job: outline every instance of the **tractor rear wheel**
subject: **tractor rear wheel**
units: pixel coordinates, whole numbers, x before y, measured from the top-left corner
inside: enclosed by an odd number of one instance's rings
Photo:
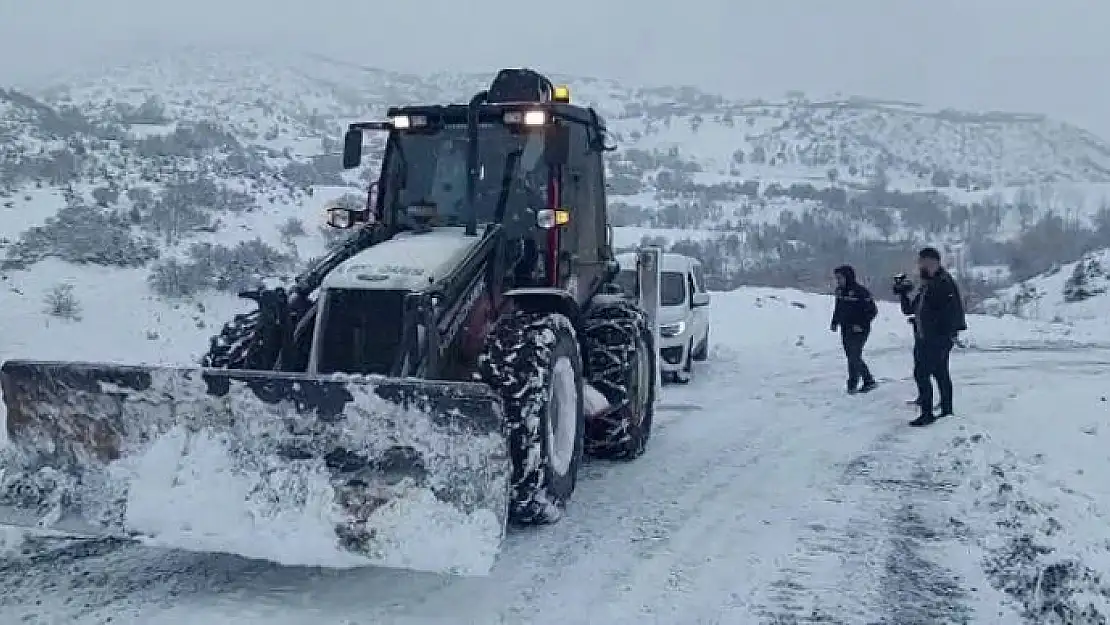
[[[583,333],[589,383],[605,397],[610,406],[610,411],[587,421],[587,452],[596,457],[627,460],[636,459],[644,453],[651,434],[656,392],[656,350],[644,313],[631,303],[621,300],[593,307],[588,313]]]

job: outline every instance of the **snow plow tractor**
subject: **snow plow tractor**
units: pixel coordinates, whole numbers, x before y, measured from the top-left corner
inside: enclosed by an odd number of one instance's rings
[[[351,124],[344,139],[344,168],[361,166],[364,134],[387,134],[379,178],[371,185],[365,206],[331,205],[327,223],[349,232],[342,243],[285,287],[243,293],[256,304],[224,326],[197,367],[126,366],[103,363],[7,361],[0,371],[10,444],[0,465],[0,523],[55,529],[81,535],[124,537],[180,549],[233,553],[292,565],[351,566],[373,565],[481,575],[492,566],[508,525],[557,522],[574,492],[582,455],[634,460],[648,444],[659,379],[656,343],[660,250],[639,252],[640,300],[629,302],[614,282],[618,271],[607,217],[604,166],[607,132],[595,110],[570,103],[568,91],[529,69],[504,70],[467,104],[393,107],[387,121]]]

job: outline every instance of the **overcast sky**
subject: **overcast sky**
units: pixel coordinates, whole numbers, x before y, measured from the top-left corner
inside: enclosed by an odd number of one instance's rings
[[[77,65],[160,46],[230,43],[294,47],[390,69],[418,72],[451,69],[490,71],[500,67],[530,65],[546,71],[596,75],[659,84],[683,82],[734,95],[775,97],[790,89],[913,99],[930,105],[1043,112],[1074,122],[1110,139],[1110,3],[1106,0],[655,0],[563,0],[543,4],[528,0],[418,0],[386,3],[374,0],[0,0],[0,85],[27,79],[70,63]],[[541,16],[538,6],[567,7]]]

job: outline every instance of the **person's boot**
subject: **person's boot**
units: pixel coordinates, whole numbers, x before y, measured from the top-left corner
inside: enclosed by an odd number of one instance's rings
[[[877,387],[877,382],[873,379],[865,380],[862,386],[858,391],[860,393],[865,393],[869,392]]]
[[[938,418],[936,415],[931,412],[923,411],[917,418],[909,422],[909,425],[913,427],[921,427],[930,425],[936,422]]]
[[[942,404],[940,408],[939,414],[937,414],[937,418],[945,417],[949,416],[953,416],[953,410],[951,406],[946,406]]]
[[[855,394],[860,391],[857,390],[858,380],[848,380],[846,384],[846,392],[851,395],[851,394]]]

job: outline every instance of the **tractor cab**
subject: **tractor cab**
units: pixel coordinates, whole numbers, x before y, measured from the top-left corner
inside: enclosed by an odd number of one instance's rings
[[[363,211],[335,209],[328,222],[336,227],[350,227],[372,219],[399,230],[419,231],[437,227],[462,227],[468,235],[476,236],[497,224],[522,261],[517,264],[518,285],[565,287],[570,280],[601,278],[600,266],[611,258],[606,224],[603,153],[606,149],[604,123],[594,110],[570,104],[569,88],[552,84],[547,78],[529,69],[501,70],[488,89],[475,95],[468,104],[403,106],[388,109],[388,121],[351,124],[345,138],[343,164],[348,170],[361,164],[363,134],[368,131],[388,132],[381,172]]]

